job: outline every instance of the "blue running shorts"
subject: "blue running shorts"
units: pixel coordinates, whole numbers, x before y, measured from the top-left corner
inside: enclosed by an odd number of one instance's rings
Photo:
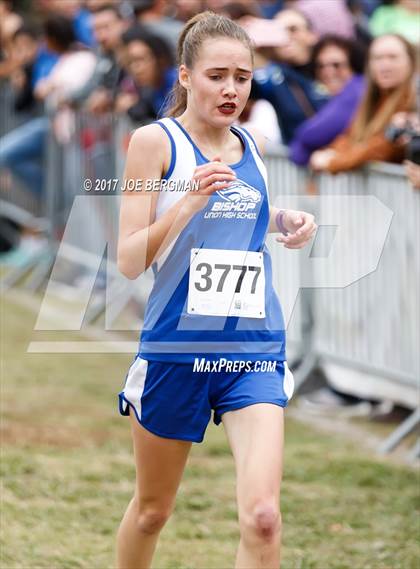
[[[119,394],[119,411],[121,415],[128,416],[132,407],[140,424],[149,431],[161,437],[197,442],[202,442],[213,409],[215,425],[220,424],[223,413],[258,403],[271,403],[285,408],[293,393],[294,381],[286,361],[269,360],[256,362],[244,361],[228,361],[222,358],[214,362],[198,359],[193,363],[177,363],[146,360],[137,355],[128,372],[123,390]]]

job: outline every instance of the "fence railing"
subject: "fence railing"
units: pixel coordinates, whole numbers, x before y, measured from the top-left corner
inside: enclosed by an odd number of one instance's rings
[[[282,303],[288,328],[288,357],[295,365],[296,385],[301,385],[316,365],[363,374],[366,384],[373,384],[377,398],[385,397],[413,408],[417,407],[419,368],[418,347],[420,343],[419,301],[420,261],[418,250],[419,237],[420,193],[410,187],[402,167],[375,163],[359,172],[335,176],[321,175],[315,179],[304,169],[290,163],[284,148],[270,150],[266,157],[271,202],[277,206],[314,211],[320,228],[314,245],[298,251],[284,249],[269,235],[268,242],[272,255],[274,284]],[[141,276],[139,282],[128,281],[119,274],[115,266],[120,183],[100,196],[87,194],[83,188],[85,179],[121,179],[127,145],[132,127],[129,122],[108,116],[100,119],[81,113],[75,117],[73,133],[65,145],[59,145],[52,133],[48,149],[48,170],[42,208],[49,221],[49,254],[31,260],[26,266],[10,271],[3,279],[3,287],[12,287],[24,276],[29,276],[25,285],[36,290],[60,277],[60,268],[57,256],[81,267],[87,277],[87,297],[91,291],[106,246],[108,250],[108,287],[114,292],[100,296],[89,309],[84,321],[92,322],[106,310],[110,324],[116,320],[129,302],[136,302],[137,315],[141,318],[151,283],[150,273]],[[316,195],[308,195],[308,184],[318,189]],[[384,446],[385,451],[395,445],[395,437]],[[83,196],[83,207],[75,207],[79,196]]]
[[[296,195],[303,196],[295,203],[311,207],[311,200],[322,230],[324,221],[335,224],[335,237],[341,232],[340,243],[346,245],[338,251],[339,262],[324,264],[328,257],[318,260],[307,255],[292,264],[283,265],[281,284],[285,290],[282,299],[288,294],[295,294],[293,278],[305,286],[304,281],[311,281],[313,309],[312,350],[325,357],[408,385],[417,386],[419,375],[420,318],[418,288],[420,280],[420,258],[418,252],[419,235],[420,193],[411,188],[401,166],[375,163],[362,171],[335,176],[323,175],[316,180],[318,195],[312,200],[304,193],[308,182],[306,172],[290,163],[284,153],[279,151],[268,157],[267,161],[272,197]],[[349,264],[354,268],[353,283],[342,283]],[[273,264],[279,264],[280,258],[277,248],[272,248]],[[348,222],[339,224],[346,217]],[[293,276],[286,274],[291,269]]]

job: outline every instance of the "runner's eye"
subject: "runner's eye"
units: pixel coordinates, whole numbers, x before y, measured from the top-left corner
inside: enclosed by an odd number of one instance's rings
[[[212,75],[211,74],[210,79],[215,80],[217,80],[221,78],[221,76],[219,75]]]
[[[238,77],[238,81],[241,83],[245,83],[248,79],[248,77],[240,76],[242,77]]]

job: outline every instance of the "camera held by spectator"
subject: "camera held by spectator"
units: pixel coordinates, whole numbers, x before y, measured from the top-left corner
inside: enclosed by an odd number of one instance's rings
[[[406,162],[404,162],[407,176],[414,189],[420,189],[420,120],[417,112],[404,113],[402,112],[394,114],[385,134],[386,138],[391,141],[405,147]]]
[[[406,159],[417,165],[420,165],[420,120],[416,112],[411,113],[399,113],[395,114],[385,134],[387,139],[394,143],[400,144],[406,147]]]

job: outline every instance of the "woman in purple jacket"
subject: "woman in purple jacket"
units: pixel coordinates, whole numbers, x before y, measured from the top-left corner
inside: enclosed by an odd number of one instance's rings
[[[331,100],[312,117],[304,122],[297,130],[290,146],[290,159],[299,166],[308,164],[312,152],[327,145],[346,129],[351,120],[360,100],[364,90],[363,68],[364,64],[364,54],[355,42],[336,36],[329,35],[323,37],[314,49],[313,59],[315,67],[316,78],[324,86],[331,96]]]

